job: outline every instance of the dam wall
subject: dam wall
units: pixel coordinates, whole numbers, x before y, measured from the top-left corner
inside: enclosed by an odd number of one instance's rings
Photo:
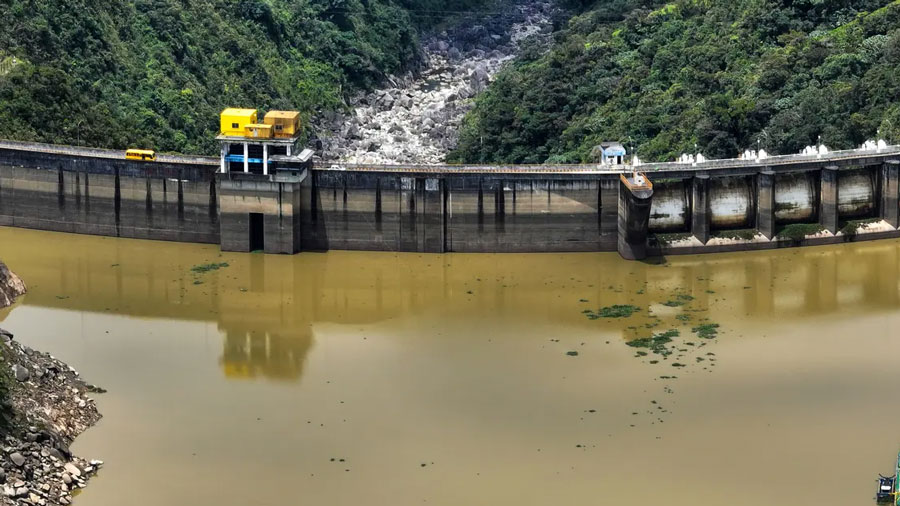
[[[618,176],[606,175],[602,177],[515,175],[434,175],[314,170],[303,184],[302,250],[340,249],[436,252],[614,251],[616,247],[617,225]]]
[[[860,158],[838,163],[823,161],[818,166],[790,167],[761,165],[754,169],[685,172],[681,171],[661,171],[649,174],[655,179],[653,200],[648,225],[653,252],[657,254],[691,253],[759,249],[853,241],[898,236],[898,171],[900,160],[891,158],[881,160]],[[790,232],[791,225],[804,225],[807,233],[801,238]]]
[[[6,149],[0,148],[0,225],[96,235],[205,243],[219,243],[218,203],[215,167],[169,162],[148,163],[128,160]]]
[[[900,236],[900,146],[881,152],[848,152],[825,156],[774,157],[768,160],[715,161],[698,164],[650,164],[642,166],[650,192],[622,182],[623,173],[632,174],[632,168],[603,166],[314,166],[262,174],[220,171],[216,159],[162,155],[154,162],[126,160],[121,152],[0,142],[0,225],[109,236],[219,244],[223,250],[289,254],[334,249],[423,252],[575,252],[618,251],[625,257],[786,247]]]

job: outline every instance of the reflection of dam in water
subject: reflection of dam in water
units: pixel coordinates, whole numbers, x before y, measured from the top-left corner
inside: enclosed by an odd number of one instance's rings
[[[311,336],[289,337],[254,330],[240,331],[228,329],[225,334],[221,364],[226,376],[236,378],[247,378],[264,377],[272,379],[287,380],[299,379],[302,375],[305,357],[312,343]]]
[[[726,324],[729,312],[754,317],[810,317],[839,311],[870,312],[898,307],[899,240],[811,248],[673,258],[664,266],[622,261],[615,254],[431,255],[349,252],[311,253],[290,257],[219,253],[214,247],[58,234],[0,228],[0,244],[17,244],[1,253],[11,267],[25,273],[31,290],[23,304],[100,313],[109,311],[131,317],[207,321],[215,322],[223,337],[220,365],[228,377],[294,380],[301,378],[306,356],[314,346],[316,324],[366,325],[404,317],[415,323],[416,316],[435,311],[454,318],[485,322],[484,333],[491,333],[491,317],[500,313],[516,314],[525,323],[547,323],[591,330],[600,328],[580,313],[585,306],[571,296],[572,287],[588,288],[590,306],[633,303],[646,309],[667,299],[675,291],[692,295],[698,309],[726,303],[731,307],[718,318]],[[191,266],[212,262],[229,262],[229,267],[203,274],[192,273]],[[606,322],[624,332],[627,322]]]

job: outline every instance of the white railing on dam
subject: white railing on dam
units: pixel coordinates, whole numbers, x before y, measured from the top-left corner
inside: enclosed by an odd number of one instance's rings
[[[891,158],[900,157],[900,145],[889,145],[881,148],[842,150],[819,154],[774,155],[763,158],[706,160],[702,162],[672,162],[642,163],[636,166],[627,165],[577,164],[515,164],[493,165],[455,164],[371,164],[330,162],[322,161],[314,163],[315,170],[420,173],[426,174],[471,173],[562,174],[614,174],[638,171],[649,173],[664,171],[698,171],[785,165],[835,162],[860,158]],[[0,140],[0,149],[8,149],[78,156],[114,159],[125,159],[125,151],[109,149],[5,140]],[[219,158],[193,155],[168,154],[157,154],[157,162],[219,166]]]
[[[582,174],[617,174],[638,171],[648,173],[667,171],[698,171],[750,167],[781,166],[795,164],[824,163],[860,158],[900,158],[900,145],[892,145],[877,149],[858,149],[834,151],[824,154],[775,155],[759,159],[719,159],[693,163],[671,162],[643,163],[636,166],[626,165],[576,164],[519,164],[497,165],[444,164],[430,165],[404,164],[375,164],[324,162],[315,163],[316,170],[392,172],[427,173],[497,173],[538,174],[545,173]]]

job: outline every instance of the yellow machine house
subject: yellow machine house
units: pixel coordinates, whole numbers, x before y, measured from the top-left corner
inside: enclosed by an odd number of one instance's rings
[[[249,125],[253,125],[257,124],[257,111],[254,109],[232,108],[226,108],[220,115],[220,135],[228,137],[245,137],[247,133],[246,129]]]
[[[275,138],[292,138],[300,133],[300,113],[297,111],[282,111],[274,110],[266,113],[264,117],[264,123],[272,126],[273,132]]]
[[[298,111],[271,110],[259,121],[256,109],[234,108],[225,108],[220,115],[220,133],[217,137],[221,144],[220,173],[241,172],[268,175],[280,156],[280,163],[290,163],[285,159],[299,154],[298,147],[301,132],[300,115]]]

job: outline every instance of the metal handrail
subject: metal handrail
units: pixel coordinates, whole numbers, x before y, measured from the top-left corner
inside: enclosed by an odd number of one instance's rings
[[[636,170],[650,173],[664,171],[700,171],[729,168],[777,166],[814,162],[826,162],[865,157],[887,157],[900,156],[900,145],[891,145],[879,150],[865,149],[840,150],[822,154],[775,155],[760,159],[731,159],[709,160],[702,162],[671,162],[645,163],[637,166],[625,165],[614,166],[598,164],[515,164],[493,165],[445,164],[389,164],[317,162],[312,165],[318,170],[428,173],[502,173],[535,174],[553,173],[568,174],[616,174],[632,172]],[[124,159],[125,151],[99,148],[7,140],[0,139],[0,148],[111,159]],[[191,155],[169,154],[157,154],[157,161],[163,162],[214,166],[219,164],[219,158]]]

